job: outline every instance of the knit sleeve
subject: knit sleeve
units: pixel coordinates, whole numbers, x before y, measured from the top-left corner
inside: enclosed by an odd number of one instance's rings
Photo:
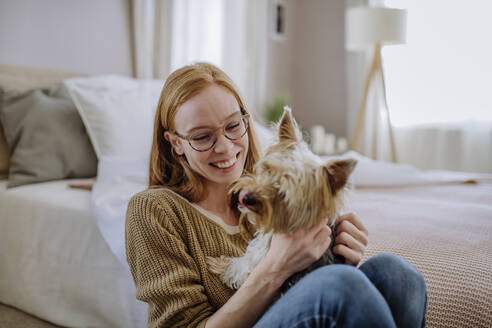
[[[148,194],[142,193],[134,196],[129,203],[126,218],[126,244],[127,258],[136,287],[137,299],[147,302],[149,306],[148,323],[150,327],[191,327],[202,326],[215,310],[209,303],[203,287],[197,265],[189,254],[184,235],[179,224],[180,220],[170,206],[166,206]]]

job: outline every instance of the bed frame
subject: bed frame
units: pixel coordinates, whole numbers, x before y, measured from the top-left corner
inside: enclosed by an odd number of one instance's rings
[[[0,64],[0,85],[16,90],[23,91],[33,88],[42,87],[52,87],[58,85],[63,79],[81,76],[84,76],[84,74],[37,68],[6,65]]]

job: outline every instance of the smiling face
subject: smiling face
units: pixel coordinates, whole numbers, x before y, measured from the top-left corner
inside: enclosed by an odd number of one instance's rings
[[[225,188],[231,183],[239,178],[242,174],[248,150],[248,137],[247,133],[237,140],[230,140],[225,137],[221,128],[233,119],[241,115],[240,108],[236,99],[228,90],[216,84],[212,84],[182,104],[176,114],[174,120],[176,132],[182,135],[189,135],[206,128],[215,130],[216,142],[212,148],[206,151],[200,152],[192,148],[189,142],[168,132],[165,133],[165,138],[170,141],[176,154],[185,156],[190,168],[203,177],[207,188],[220,187]]]

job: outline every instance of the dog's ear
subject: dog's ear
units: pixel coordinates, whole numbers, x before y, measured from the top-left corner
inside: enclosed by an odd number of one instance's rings
[[[296,123],[292,115],[291,110],[288,106],[284,106],[284,111],[279,123],[278,132],[279,141],[299,141],[297,132],[298,128]]]
[[[330,161],[323,166],[323,169],[327,177],[328,183],[330,187],[332,194],[334,195],[347,184],[349,175],[351,174],[357,164],[357,160],[353,159],[345,159],[341,160],[334,160]]]

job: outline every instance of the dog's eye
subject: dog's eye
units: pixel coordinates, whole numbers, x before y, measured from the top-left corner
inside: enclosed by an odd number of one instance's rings
[[[243,199],[242,202],[243,200],[244,205],[249,206],[254,206],[257,202],[257,200],[249,194],[246,194]]]

